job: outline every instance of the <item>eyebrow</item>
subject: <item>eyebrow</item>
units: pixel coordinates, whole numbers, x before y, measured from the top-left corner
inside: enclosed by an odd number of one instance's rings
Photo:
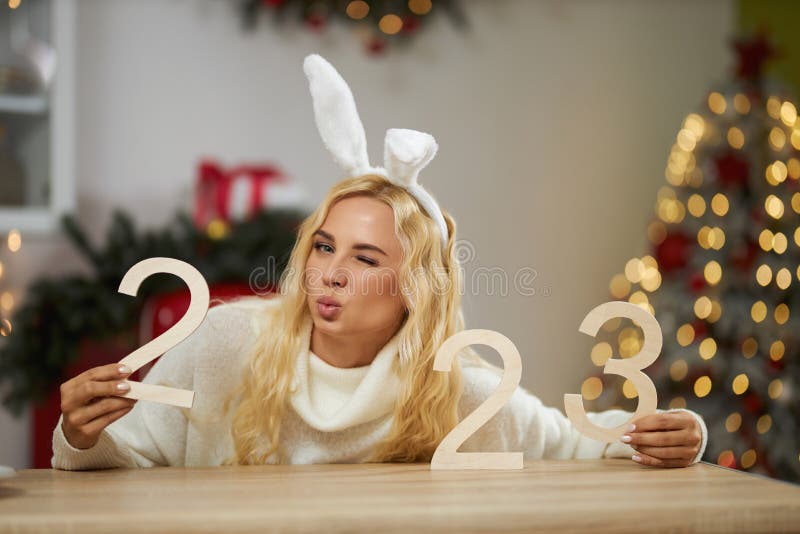
[[[378,247],[374,245],[366,243],[356,243],[352,248],[356,250],[372,250],[382,254],[388,257],[388,254]],[[320,229],[316,231],[314,235],[319,235],[335,243],[335,239],[334,236]]]

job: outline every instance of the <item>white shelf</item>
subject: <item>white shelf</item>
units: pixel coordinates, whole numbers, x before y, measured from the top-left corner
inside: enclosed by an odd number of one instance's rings
[[[0,94],[0,112],[18,113],[25,114],[40,114],[44,112],[48,109],[48,98],[44,95],[32,95],[28,96]]]

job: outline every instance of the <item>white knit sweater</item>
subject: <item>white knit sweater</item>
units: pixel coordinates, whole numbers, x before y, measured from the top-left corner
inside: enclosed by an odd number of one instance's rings
[[[248,349],[260,329],[261,307],[278,305],[278,299],[249,299],[213,307],[199,328],[155,363],[143,382],[193,390],[196,398],[188,421],[187,410],[155,402],[139,401],[130,412],[104,429],[95,447],[77,450],[68,443],[61,429],[62,417],[54,429],[52,466],[57,469],[78,470],[120,467],[183,466],[217,466],[234,451],[230,430],[230,412],[222,414],[222,399],[236,385],[246,364]],[[399,382],[391,367],[397,348],[396,336],[383,347],[370,366],[348,369],[331,366],[306,349],[297,356],[296,390],[282,424],[281,439],[289,464],[364,462],[391,427],[393,406]],[[461,447],[460,451],[524,451],[524,459],[628,457],[636,451],[624,442],[602,443],[580,434],[558,408],[544,406],[539,399],[519,386],[508,403]],[[462,417],[471,412],[493,392],[501,378],[495,371],[462,361],[464,389],[459,407]],[[599,426],[614,427],[630,419],[633,414],[620,410],[587,413],[589,419]],[[707,443],[707,428],[701,417],[692,411],[702,427],[702,446],[693,463],[701,458]],[[304,331],[306,348],[310,345],[310,320]]]

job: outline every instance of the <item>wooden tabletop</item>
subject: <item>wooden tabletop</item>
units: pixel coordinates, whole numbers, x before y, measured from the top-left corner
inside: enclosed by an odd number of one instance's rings
[[[527,461],[522,471],[431,471],[428,464],[388,464],[122,469],[80,472],[49,470],[19,470],[16,477],[0,480],[0,532],[56,531],[61,532],[231,532],[276,530],[301,532],[445,530],[464,531],[554,531],[590,529],[594,532],[673,531],[783,532],[800,530],[800,487],[703,463],[680,469],[647,468],[626,459]]]

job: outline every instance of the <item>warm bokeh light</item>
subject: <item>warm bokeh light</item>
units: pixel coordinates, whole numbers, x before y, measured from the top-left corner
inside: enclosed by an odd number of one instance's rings
[[[775,253],[779,254],[783,254],[786,250],[788,245],[788,240],[782,232],[778,232],[773,235],[772,249]]]
[[[772,419],[770,415],[766,414],[759,417],[756,426],[756,428],[759,434],[763,434],[767,433],[770,429],[772,425]]]
[[[770,398],[774,400],[780,398],[783,392],[783,384],[781,380],[776,378],[769,383],[768,390],[768,394]]]
[[[742,353],[745,358],[752,358],[756,353],[758,349],[758,343],[753,337],[749,337],[743,341],[742,346]]]
[[[750,103],[749,98],[745,95],[741,93],[737,93],[734,97],[733,101],[734,105],[734,109],[740,114],[745,114],[749,113],[750,109]]]
[[[741,426],[742,420],[741,415],[737,412],[733,412],[726,418],[725,425],[727,431],[732,433],[738,431]]]
[[[730,146],[735,149],[741,149],[745,142],[745,137],[743,132],[737,127],[731,127],[727,133],[727,139]]]
[[[424,15],[428,13],[432,8],[432,4],[431,0],[408,0],[408,7],[410,11],[417,15]]]
[[[751,317],[755,323],[759,323],[763,321],[766,317],[767,313],[767,309],[766,304],[762,301],[757,301],[752,305],[751,310]]]
[[[716,193],[712,198],[711,204],[712,210],[716,215],[721,216],[726,215],[729,209],[729,202],[726,196],[721,193]]]
[[[781,106],[780,111],[780,115],[782,122],[786,125],[790,127],[794,126],[797,119],[797,111],[793,103],[786,101]]]
[[[603,388],[602,381],[597,377],[592,377],[585,379],[581,387],[581,392],[583,397],[588,400],[593,400],[597,398],[602,394]]]
[[[775,126],[770,131],[769,138],[769,142],[772,149],[778,151],[783,149],[786,143],[787,139],[785,131],[781,127]]]
[[[777,340],[770,345],[770,358],[774,361],[778,361],[784,356],[785,352],[785,346],[782,340]]]
[[[624,299],[629,293],[632,286],[624,274],[616,274],[612,279],[609,285],[609,289],[612,296],[617,299]]]
[[[10,9],[14,9],[18,8],[21,3],[21,0],[8,0],[8,5]]]
[[[777,272],[775,276],[776,284],[780,289],[784,290],[788,288],[791,283],[792,277],[791,273],[788,269],[784,267]]]
[[[7,240],[7,246],[11,252],[16,252],[20,250],[22,243],[22,239],[21,235],[19,231],[14,229],[8,233]]]
[[[717,261],[712,260],[705,265],[704,272],[704,276],[707,282],[712,286],[716,285],[720,282],[722,275],[722,269],[720,265]]]
[[[688,365],[685,360],[680,359],[673,362],[670,366],[669,373],[672,380],[678,382],[684,379],[688,373]]]
[[[5,290],[0,297],[0,308],[5,311],[8,312],[12,310],[14,306],[15,302],[14,298],[11,292]]]
[[[788,320],[790,316],[790,312],[789,307],[784,303],[780,303],[776,308],[774,312],[774,317],[777,324],[781,325],[785,324]]]
[[[393,35],[398,33],[402,28],[403,24],[402,19],[398,16],[394,14],[388,14],[381,17],[378,26],[382,32],[388,35]]]
[[[591,352],[591,359],[594,364],[598,366],[604,366],[607,361],[612,357],[612,349],[610,344],[606,342],[601,342],[596,344],[593,348]]]
[[[347,5],[346,12],[348,16],[355,20],[359,20],[365,18],[369,13],[369,6],[366,1],[360,0],[353,0]]]
[[[717,345],[715,340],[711,338],[706,338],[700,343],[699,348],[699,354],[703,360],[708,360],[713,358],[716,353],[717,349]]]
[[[766,287],[772,280],[772,271],[770,267],[766,264],[762,264],[757,268],[756,273],[756,280],[759,285]]]
[[[711,92],[708,97],[708,106],[710,110],[716,114],[720,114],[724,113],[727,107],[726,101],[722,94],[718,92]]]
[[[735,377],[732,383],[732,389],[735,394],[740,395],[746,392],[749,386],[749,380],[746,374],[741,373]]]
[[[767,99],[766,108],[768,115],[774,119],[780,119],[781,102],[776,96],[771,96]]]
[[[764,204],[766,212],[773,218],[778,219],[782,217],[784,213],[784,205],[780,198],[774,195],[769,195],[766,199]]]
[[[623,394],[626,398],[631,399],[638,397],[638,394],[634,385],[630,380],[625,380],[622,388]]]
[[[711,314],[712,308],[712,304],[710,299],[706,295],[698,298],[695,302],[694,307],[694,311],[697,317],[701,319],[705,319]]]
[[[695,193],[690,196],[687,202],[687,207],[690,214],[695,217],[701,217],[705,213],[706,207],[706,203],[702,196]]]
[[[701,376],[695,381],[694,386],[694,393],[698,398],[702,398],[706,396],[710,393],[712,385],[710,377],[706,376]]]
[[[676,337],[679,344],[684,347],[689,345],[694,341],[695,333],[694,329],[692,325],[687,323],[678,328],[676,332]]]
[[[672,399],[669,404],[669,409],[685,409],[687,405],[684,397],[679,396]]]
[[[753,449],[749,449],[743,453],[740,459],[740,464],[743,469],[749,469],[755,464],[756,460],[756,453]]]

